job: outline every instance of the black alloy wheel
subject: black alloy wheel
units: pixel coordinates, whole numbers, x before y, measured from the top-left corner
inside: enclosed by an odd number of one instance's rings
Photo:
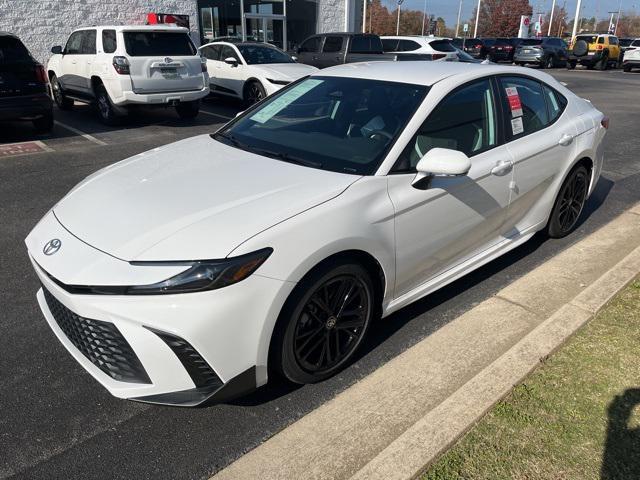
[[[326,379],[341,369],[353,355],[365,336],[374,313],[374,289],[368,272],[358,264],[347,264],[322,269],[300,284],[298,289],[292,295],[290,308],[285,307],[282,328],[275,336],[274,365],[286,379],[299,384],[312,383]]]
[[[548,235],[553,238],[561,238],[566,236],[572,232],[576,226],[585,204],[589,181],[589,174],[585,166],[579,165],[571,171],[561,188],[557,198],[547,227]]]
[[[72,108],[74,103],[72,99],[67,98],[64,94],[57,78],[56,75],[52,75],[50,80],[51,84],[51,88],[54,100],[59,108],[62,110],[68,110]]]
[[[107,92],[103,85],[98,85],[96,88],[96,106],[101,121],[106,125],[113,126],[117,124],[119,119]]]
[[[266,93],[262,85],[258,81],[254,81],[249,83],[245,91],[245,103],[247,107],[259,102],[266,97]]]

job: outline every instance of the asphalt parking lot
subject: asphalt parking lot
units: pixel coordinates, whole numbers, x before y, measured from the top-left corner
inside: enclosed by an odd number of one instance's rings
[[[34,297],[38,284],[27,258],[23,239],[45,212],[78,181],[104,166],[149,149],[187,137],[212,132],[241,109],[234,101],[207,100],[198,119],[182,122],[172,110],[143,110],[119,127],[103,127],[89,106],[77,106],[72,112],[56,112],[56,125],[51,135],[35,136],[29,125],[0,124],[0,217],[2,224],[0,263],[5,287],[0,292],[0,384],[3,392],[0,398],[0,477],[31,478],[205,478],[319,405],[526,272],[599,227],[640,199],[640,111],[640,74],[626,74],[620,71],[551,71],[573,91],[589,99],[611,118],[603,175],[575,233],[562,240],[549,241],[539,237],[433,295],[376,323],[356,362],[338,376],[322,383],[296,388],[276,382],[247,397],[226,404],[200,409],[182,409],[152,406],[114,399],[72,359],[45,324]],[[40,143],[22,148],[2,149],[5,144],[36,140]]]

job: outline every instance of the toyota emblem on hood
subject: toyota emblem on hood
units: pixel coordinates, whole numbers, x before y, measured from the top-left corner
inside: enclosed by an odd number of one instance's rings
[[[164,59],[164,63],[165,63],[169,64],[173,62],[173,59],[169,57],[165,57]]]
[[[43,253],[48,256],[55,254],[60,248],[61,246],[61,240],[55,238],[46,243],[43,249]]]

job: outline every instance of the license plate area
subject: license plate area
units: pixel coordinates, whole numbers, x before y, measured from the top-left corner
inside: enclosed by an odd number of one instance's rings
[[[161,67],[160,70],[161,75],[165,78],[169,79],[173,79],[180,78],[177,68],[169,67]]]

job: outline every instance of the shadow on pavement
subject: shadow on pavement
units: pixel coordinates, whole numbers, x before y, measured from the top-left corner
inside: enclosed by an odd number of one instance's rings
[[[640,478],[640,424],[632,426],[630,422],[634,408],[640,407],[640,388],[627,389],[622,395],[616,396],[608,407],[608,423],[607,434],[601,469],[601,480],[627,480]]]

